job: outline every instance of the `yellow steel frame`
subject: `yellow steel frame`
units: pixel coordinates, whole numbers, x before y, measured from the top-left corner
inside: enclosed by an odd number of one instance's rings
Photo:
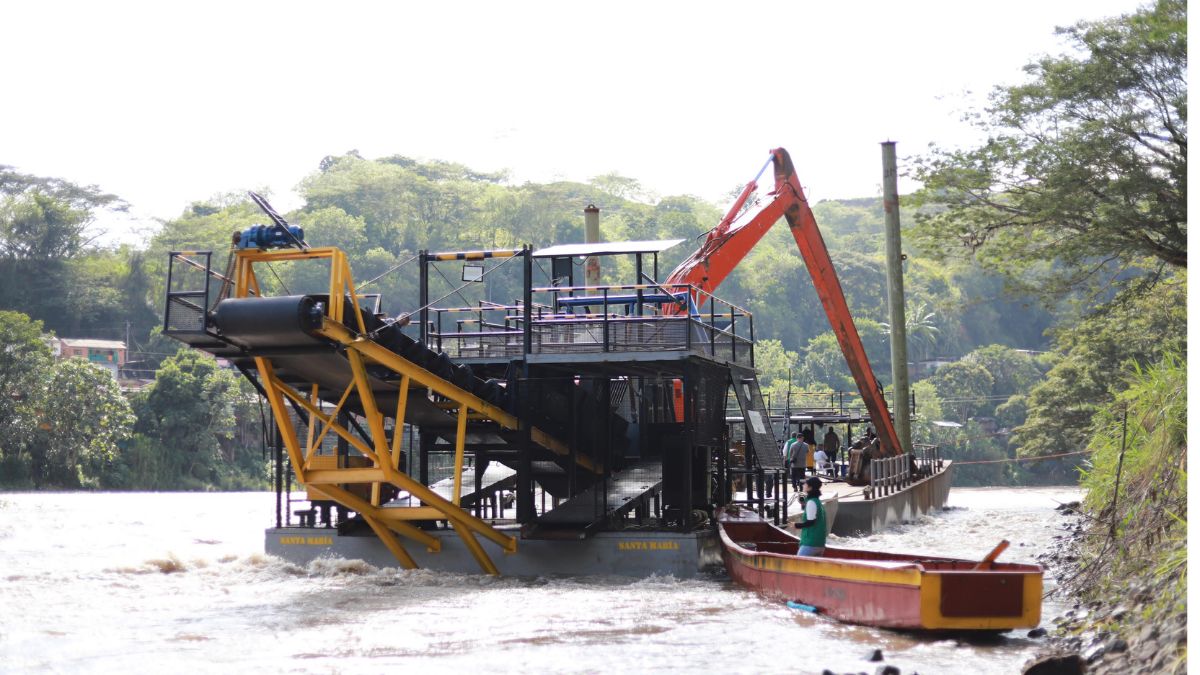
[[[399,356],[365,337],[366,330],[346,255],[335,247],[300,250],[241,250],[235,255],[234,297],[263,296],[253,266],[257,263],[326,259],[330,261],[329,299],[320,334],[344,347],[353,378],[331,414],[321,410],[316,383],[305,393],[279,380],[268,356],[254,359],[297,479],[314,495],[325,496],[361,514],[403,568],[418,566],[396,535],[418,542],[434,553],[442,548],[440,539],[406,522],[417,520],[448,520],[486,574],[498,574],[498,570],[476,537],[483,537],[497,544],[508,554],[516,551],[517,542],[460,507],[467,420],[487,419],[513,431],[522,428],[518,418]],[[400,432],[412,387],[424,388],[446,398],[457,411],[454,487],[451,499],[445,499],[400,470]],[[317,450],[330,431],[344,439],[369,460],[372,466],[328,468],[313,466]],[[365,367],[380,364],[401,376],[396,411],[380,410]],[[355,392],[361,401],[370,441],[365,441],[337,423],[338,414]],[[407,491],[423,503],[420,507],[381,508],[381,487],[385,482]],[[285,406],[288,401],[308,412],[309,421],[304,448]],[[571,456],[567,445],[534,427],[530,431],[534,442],[561,456]],[[369,501],[345,488],[346,484],[371,484]],[[383,420],[390,414],[395,419],[395,430],[390,447]],[[579,466],[600,474],[604,469],[586,458],[578,458]],[[338,298],[349,298],[353,316],[345,317],[346,303]]]

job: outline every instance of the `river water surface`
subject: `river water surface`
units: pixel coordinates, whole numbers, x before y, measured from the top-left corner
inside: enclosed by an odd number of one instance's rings
[[[9,493],[0,497],[0,672],[108,672],[201,673],[258,672],[369,673],[415,669],[421,672],[733,672],[766,673],[875,672],[863,655],[878,647],[904,673],[1014,673],[1042,644],[1017,630],[984,642],[922,637],[836,623],[790,609],[732,585],[720,569],[704,579],[681,580],[666,577],[637,580],[605,577],[516,579],[375,568],[358,561],[322,560],[303,568],[263,554],[263,530],[274,523],[274,496],[268,493]],[[1074,488],[953,489],[948,510],[871,537],[839,540],[833,545],[980,558],[1003,538],[1013,543],[1000,560],[1033,562],[1063,530],[1055,506],[1081,497]],[[1051,597],[1042,608],[1044,626],[1061,609]]]

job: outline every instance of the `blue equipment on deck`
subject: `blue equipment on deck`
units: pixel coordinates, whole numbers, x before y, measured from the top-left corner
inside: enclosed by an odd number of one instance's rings
[[[242,249],[256,248],[260,249],[279,248],[298,246],[304,241],[304,235],[303,228],[299,226],[288,226],[286,230],[281,225],[254,225],[241,232],[237,242],[237,248]]]
[[[689,308],[689,315],[701,314],[687,291],[682,291],[677,293],[643,293],[640,297],[635,294],[611,295],[606,297],[600,295],[559,297],[556,301],[560,307],[566,308],[603,306],[604,304],[629,306],[640,302],[646,305],[660,305],[670,303],[681,303],[686,302]]]

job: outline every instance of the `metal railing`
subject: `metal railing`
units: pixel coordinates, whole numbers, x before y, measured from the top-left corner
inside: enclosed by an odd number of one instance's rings
[[[532,288],[532,292],[543,302],[532,302],[529,313],[530,353],[559,354],[688,351],[711,355],[715,359],[753,366],[753,317],[749,312],[688,285],[637,284],[624,286]],[[429,308],[428,346],[455,358],[503,358],[523,355],[526,315],[524,304],[507,305],[483,303],[475,307]],[[702,298],[698,309],[689,298],[693,297]],[[686,310],[676,313],[669,308],[683,305]]]
[[[944,469],[944,460],[941,455],[939,446],[932,444],[914,444],[914,449],[913,453],[916,457],[919,470],[925,475],[930,475]]]
[[[874,499],[896,493],[913,482],[910,456],[906,454],[893,457],[872,459],[868,467],[870,482],[870,498]]]
[[[868,499],[875,499],[893,494],[943,469],[944,465],[937,445],[914,444],[914,453],[897,456],[873,459],[868,466],[869,484],[864,491]]]

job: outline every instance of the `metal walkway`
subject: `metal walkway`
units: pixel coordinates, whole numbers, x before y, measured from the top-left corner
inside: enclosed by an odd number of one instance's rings
[[[636,509],[648,512],[649,502],[662,490],[662,463],[656,460],[644,460],[634,463],[621,472],[613,475],[609,480],[592,486],[539,517],[526,536],[532,538],[560,534],[565,530],[571,531],[582,539],[608,520],[621,517]]]

